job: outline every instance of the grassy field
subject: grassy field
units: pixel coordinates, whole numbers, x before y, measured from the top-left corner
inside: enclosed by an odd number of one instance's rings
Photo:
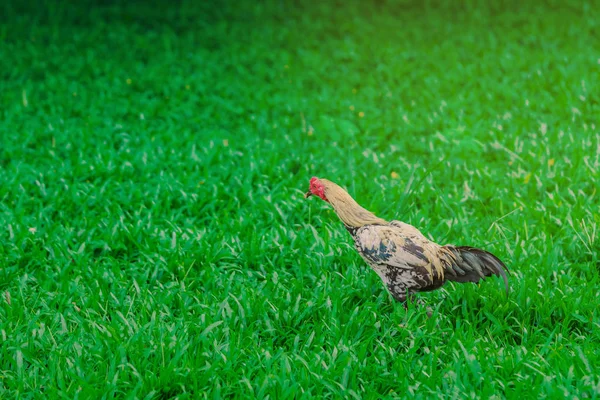
[[[255,2],[58,2],[2,3],[0,13],[0,398],[218,398],[231,396],[275,399],[321,397],[336,398],[600,398],[600,203],[598,196],[600,161],[600,25],[591,2],[505,2],[501,8],[473,0],[460,7],[456,2],[328,1],[281,1]],[[378,216],[412,223],[437,242],[481,246],[504,259],[512,272],[510,297],[505,298],[502,281],[494,278],[479,285],[448,284],[444,289],[418,296],[434,311],[429,319],[424,307],[405,309],[388,295],[375,273],[360,259],[340,221],[323,201],[302,198],[312,175],[335,180]]]

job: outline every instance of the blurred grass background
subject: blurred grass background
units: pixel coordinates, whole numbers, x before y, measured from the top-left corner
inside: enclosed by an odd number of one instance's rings
[[[403,397],[600,397],[598,212],[600,42],[594,2],[372,1],[281,1],[72,2],[60,1],[2,2],[0,13],[0,396],[4,398],[215,398],[232,396],[265,398],[328,397],[366,398]],[[479,285],[449,285],[441,291],[420,295],[435,312],[430,320],[423,309],[408,309],[394,303],[375,274],[361,261],[341,224],[326,204],[301,198],[313,174],[339,182],[364,206],[382,217],[410,222],[437,241],[483,247],[504,259],[511,270],[512,294],[506,301],[500,281],[491,280]]]

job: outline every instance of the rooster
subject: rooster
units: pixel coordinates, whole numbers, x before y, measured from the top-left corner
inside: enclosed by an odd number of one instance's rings
[[[305,195],[306,198],[314,195],[331,204],[336,213],[354,239],[356,249],[369,266],[378,274],[394,299],[406,305],[406,301],[417,292],[430,291],[440,288],[446,281],[461,282],[478,282],[486,277],[493,275],[501,276],[504,280],[507,296],[509,291],[508,281],[506,273],[508,269],[502,261],[487,251],[467,246],[439,245],[429,240],[415,227],[399,221],[386,221],[362,207],[342,188],[329,180],[312,177],[309,190]]]

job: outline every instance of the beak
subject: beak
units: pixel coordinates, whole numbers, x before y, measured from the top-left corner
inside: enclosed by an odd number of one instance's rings
[[[313,194],[309,191],[305,193],[304,197],[307,198],[311,196]]]

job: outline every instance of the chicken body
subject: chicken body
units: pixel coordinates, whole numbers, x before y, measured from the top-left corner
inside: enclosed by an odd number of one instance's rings
[[[464,282],[476,282],[488,276],[495,275],[502,276],[508,295],[508,283],[505,271],[507,267],[497,257],[486,251],[466,246],[439,245],[429,240],[415,227],[399,221],[385,221],[362,207],[343,189],[336,184],[325,179],[311,178],[310,190],[305,196],[316,195],[332,205],[336,213],[354,239],[355,246],[360,255],[379,276],[393,297],[397,300],[404,303],[410,295],[418,292],[436,290],[447,281]]]

